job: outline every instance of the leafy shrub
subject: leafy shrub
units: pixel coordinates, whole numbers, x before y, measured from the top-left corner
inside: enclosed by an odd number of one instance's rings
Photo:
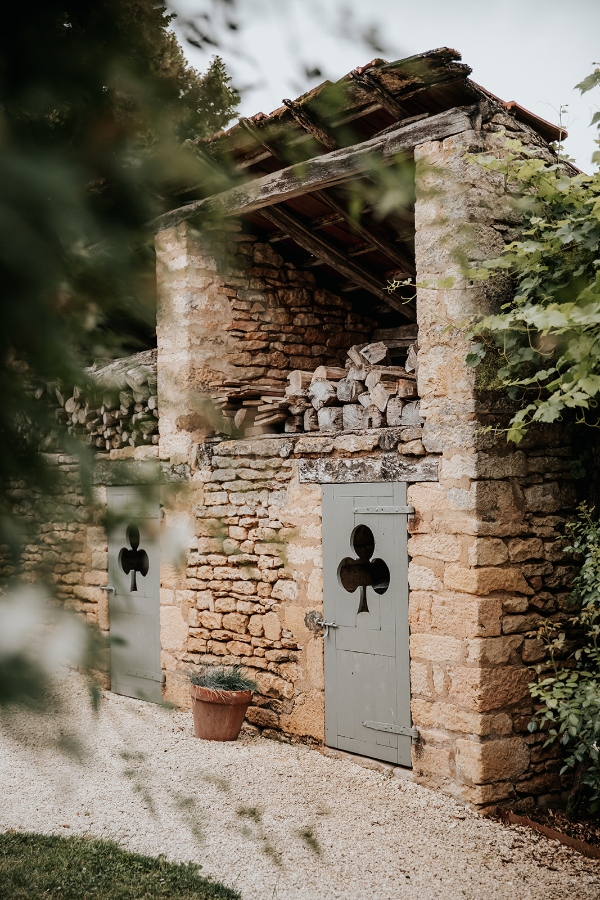
[[[190,680],[192,684],[214,690],[235,691],[257,691],[257,683],[245,674],[245,669],[239,665],[231,666],[207,666],[202,674],[194,671],[190,672]]]
[[[581,570],[573,585],[571,601],[576,614],[561,626],[551,622],[544,622],[541,633],[549,652],[552,672],[530,686],[531,696],[541,704],[529,726],[530,731],[547,728],[548,739],[545,746],[559,740],[566,754],[561,774],[570,770],[576,774],[569,807],[573,810],[585,792],[591,813],[600,811],[600,522],[594,517],[594,510],[583,504],[579,508],[579,518],[567,526],[572,542],[568,550],[583,558]],[[542,675],[542,666],[537,666],[538,674]]]
[[[497,365],[497,380],[520,407],[514,414],[507,435],[512,442],[519,443],[533,422],[554,422],[568,413],[579,422],[595,425],[598,421],[598,402],[600,392],[600,149],[592,155],[596,170],[591,176],[569,168],[560,158],[541,158],[538,148],[528,149],[519,140],[505,139],[501,158],[486,153],[467,157],[486,169],[503,175],[507,188],[515,195],[513,212],[521,220],[516,238],[507,244],[497,258],[485,261],[477,268],[467,272],[474,282],[495,279],[500,283],[511,283],[515,294],[498,312],[471,323],[468,333],[475,341],[466,362],[477,367],[489,353]],[[599,67],[577,87],[584,93],[600,86]],[[596,113],[591,124],[600,126],[600,113]]]

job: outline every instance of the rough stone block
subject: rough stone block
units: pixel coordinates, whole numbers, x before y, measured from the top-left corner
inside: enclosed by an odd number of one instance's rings
[[[453,775],[451,767],[452,754],[448,748],[418,742],[413,745],[413,769],[415,777],[427,784],[432,783],[436,785],[442,784],[452,779]]]
[[[270,672],[258,672],[256,678],[259,693],[265,696],[281,699],[291,699],[294,694],[294,690],[293,685],[274,674]]]
[[[293,602],[297,599],[298,587],[294,581],[280,579],[275,582],[271,594],[272,597],[283,601]]]
[[[430,634],[412,634],[410,640],[411,659],[421,659],[436,662],[450,661],[455,662],[462,660],[464,656],[464,647],[462,641],[454,637]]]
[[[220,629],[222,625],[222,619],[223,617],[220,613],[207,611],[202,611],[197,618],[201,627],[204,627],[210,630]]]
[[[160,624],[161,646],[166,650],[177,651],[181,651],[186,649],[188,635],[188,626],[179,608],[175,606],[160,606]]]
[[[511,477],[525,476],[527,469],[527,460],[524,452],[517,450],[513,452],[505,454],[490,454],[483,452],[479,453],[477,459],[477,469],[478,477],[482,478],[501,479]]]
[[[222,628],[229,630],[236,633],[243,634],[246,630],[246,626],[248,622],[248,617],[237,612],[228,613],[222,616]]]
[[[450,685],[449,694],[464,708],[484,712],[517,704],[529,696],[528,684],[532,679],[531,673],[525,667],[505,666],[483,668],[477,667],[455,667],[449,671]]]
[[[510,615],[503,618],[502,623],[502,629],[503,633],[508,635],[521,634],[532,631],[537,631],[543,620],[543,616],[537,613],[531,613],[526,615]]]
[[[263,727],[267,727],[274,728],[278,727],[279,721],[277,714],[268,708],[251,706],[247,709],[246,720],[251,723]]]
[[[263,616],[256,614],[250,616],[248,626],[248,630],[250,634],[257,637],[261,637],[263,634]]]
[[[424,697],[432,697],[432,682],[430,672],[430,668],[427,664],[411,661],[410,668],[411,693],[414,695],[420,695]]]
[[[228,651],[231,655],[241,657],[245,657],[249,656],[250,652],[250,648],[246,643],[239,641],[229,641],[226,645]]]
[[[512,732],[512,718],[506,713],[485,714],[463,709],[454,703],[441,701],[433,702],[416,698],[411,701],[411,709],[413,722],[417,727],[428,728],[442,728],[454,732],[477,735],[506,734]]]
[[[267,612],[262,618],[262,625],[265,639],[269,641],[279,641],[281,637],[281,624],[277,613],[273,612]]]
[[[461,594],[440,595],[434,594],[431,601],[430,625],[438,633],[468,638],[497,636],[501,634],[502,601],[498,598],[484,598]]]
[[[398,450],[399,453],[405,455],[424,455],[426,452],[421,440],[414,440],[399,445]]]
[[[515,592],[530,595],[535,592],[525,579],[520,570],[512,568],[490,567],[468,568],[455,564],[449,564],[444,571],[444,588],[479,595],[486,595],[498,591]]]
[[[462,545],[460,539],[456,535],[436,534],[419,534],[410,537],[408,544],[408,550],[409,554],[412,558],[419,556],[442,560],[446,562],[456,562],[460,557]]]
[[[441,579],[437,577],[431,568],[422,565],[418,565],[412,561],[409,564],[408,575],[409,585],[411,590],[428,591],[434,591],[442,588],[442,583]]]
[[[562,503],[559,486],[555,481],[547,483],[535,484],[526,488],[524,492],[526,508],[531,512],[546,514],[552,513],[558,511],[561,507]]]
[[[459,739],[456,743],[456,761],[457,775],[461,778],[474,784],[483,784],[496,782],[518,777],[528,768],[530,755],[528,746],[522,738],[515,737],[487,741],[483,743]]]
[[[475,540],[469,549],[468,559],[471,566],[492,566],[501,565],[508,560],[508,550],[506,544],[499,538],[483,538]]]
[[[444,457],[441,462],[440,467],[440,481],[456,480],[457,481],[466,478],[473,479],[477,477],[477,458],[475,452],[473,451],[467,454],[454,454],[449,458]]]
[[[466,642],[466,661],[483,665],[500,665],[510,662],[513,657],[519,653],[524,639],[519,634],[505,637],[497,637],[473,639]]]
[[[296,698],[292,712],[288,715],[281,715],[281,725],[286,733],[310,737],[317,741],[324,741],[324,703],[322,691],[312,691],[301,695]]]
[[[91,561],[92,568],[102,570],[106,570],[108,566],[108,553],[103,551],[93,551]]]
[[[531,559],[544,559],[544,547],[540,538],[534,537],[525,539],[519,538],[515,538],[508,541],[508,551],[512,562],[520,562]]]
[[[522,648],[522,660],[527,665],[533,664],[541,661],[546,655],[546,649],[544,644],[540,639],[536,638],[534,639],[525,639]]]
[[[515,790],[511,782],[506,781],[491,784],[477,785],[470,785],[464,784],[460,785],[460,796],[467,802],[475,806],[486,806],[514,796]]]
[[[354,434],[350,435],[341,435],[334,440],[334,449],[349,452],[372,451],[378,446],[379,436],[376,434]]]

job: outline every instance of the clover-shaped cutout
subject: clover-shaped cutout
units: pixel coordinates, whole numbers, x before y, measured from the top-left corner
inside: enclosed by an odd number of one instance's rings
[[[126,534],[126,538],[132,549],[125,547],[120,550],[118,561],[121,568],[125,574],[131,573],[131,592],[137,591],[136,573],[139,572],[142,576],[146,575],[149,569],[149,559],[146,551],[138,549],[140,540],[139,529],[133,524],[128,526]]]
[[[370,527],[360,523],[354,530],[351,539],[352,548],[357,555],[357,559],[347,557],[342,560],[338,568],[338,578],[345,590],[351,593],[360,588],[360,599],[358,613],[369,612],[366,596],[366,589],[369,585],[377,594],[384,594],[388,589],[390,582],[390,572],[386,563],[380,558],[371,559],[375,549],[375,539]]]

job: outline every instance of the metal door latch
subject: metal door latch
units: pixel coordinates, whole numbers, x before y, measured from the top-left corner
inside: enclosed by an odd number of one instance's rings
[[[108,585],[106,586],[100,586],[100,589],[109,593],[115,593],[115,587],[112,585]]]
[[[326,622],[322,619],[317,619],[315,623],[324,629],[323,636],[325,639],[328,635],[330,628],[338,628],[339,626],[334,622]]]
[[[363,727],[369,728],[374,730],[408,736],[415,740],[419,737],[418,732],[416,728],[407,726],[399,725],[391,723],[385,723],[373,721],[363,721],[362,723]]]

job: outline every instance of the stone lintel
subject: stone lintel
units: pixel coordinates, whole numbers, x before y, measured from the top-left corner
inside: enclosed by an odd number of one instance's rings
[[[305,483],[350,483],[373,482],[395,482],[402,481],[411,482],[438,481],[438,460],[427,459],[417,462],[405,459],[394,453],[382,453],[375,457],[364,457],[357,459],[348,459],[344,458],[299,460],[299,481]]]
[[[189,466],[183,464],[174,466],[149,460],[140,461],[132,460],[101,460],[95,467],[93,477],[93,484],[118,486],[123,485],[141,485],[162,484],[178,482],[188,482],[190,475]]]

